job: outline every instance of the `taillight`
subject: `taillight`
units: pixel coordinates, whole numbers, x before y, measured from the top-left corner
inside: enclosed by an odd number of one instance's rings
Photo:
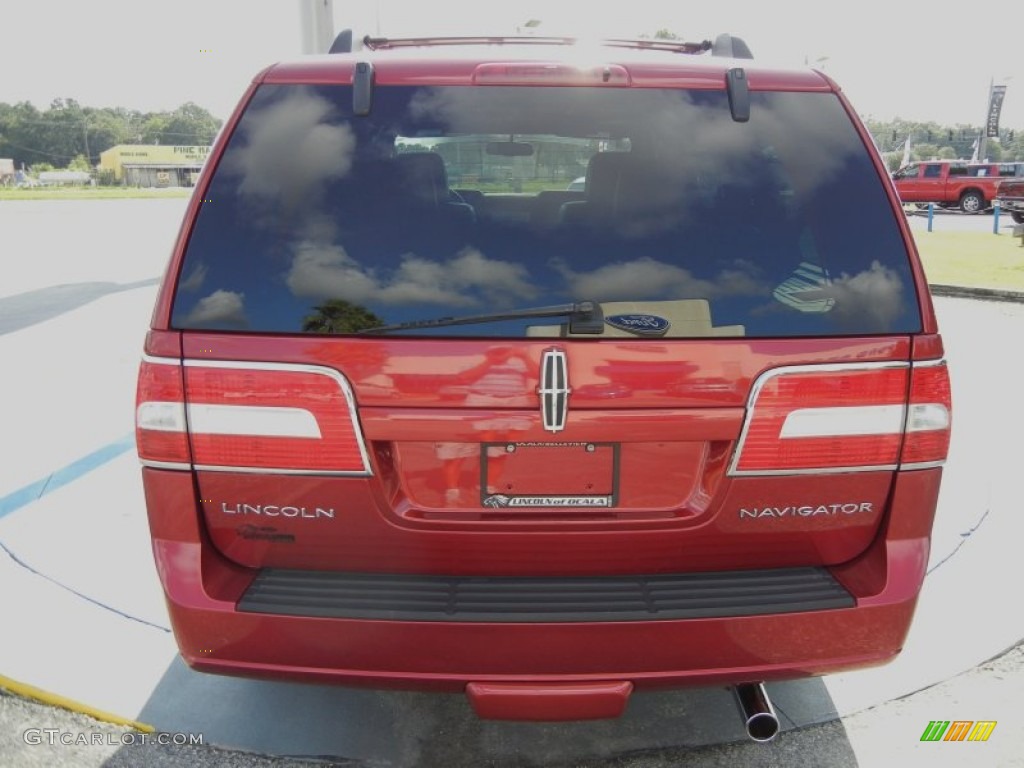
[[[272,472],[332,474],[369,474],[369,464],[356,419],[354,399],[349,384],[337,371],[316,366],[225,361],[185,361],[183,368],[172,361],[146,358],[142,365],[137,406],[137,430],[140,441],[140,457],[145,463],[162,464],[181,462],[181,458],[143,453],[141,447],[151,432],[164,430],[187,440],[184,462],[190,459],[198,470],[258,470]],[[179,383],[177,407],[165,397],[152,397],[142,382],[153,377],[152,370],[167,368],[176,372]]]
[[[951,390],[947,367],[944,361],[915,362],[912,369],[906,434],[900,463],[903,467],[941,464],[947,456],[951,431]]]
[[[148,357],[143,359],[139,369],[136,398],[136,442],[138,454],[143,463],[155,466],[189,467],[190,458],[187,440],[182,369],[176,360]]]
[[[880,470],[942,463],[948,448],[951,406],[948,377],[943,362],[920,363],[877,363],[788,367],[767,371],[754,384],[744,425],[730,469],[730,475],[745,475]]]

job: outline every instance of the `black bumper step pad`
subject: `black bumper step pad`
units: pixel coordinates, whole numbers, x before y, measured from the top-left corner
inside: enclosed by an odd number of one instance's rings
[[[638,576],[526,578],[521,577],[477,578],[263,569],[236,606],[243,612],[329,618],[407,621],[531,623],[548,622],[604,622],[670,620],[749,616],[854,607],[854,598],[823,567],[794,568]]]

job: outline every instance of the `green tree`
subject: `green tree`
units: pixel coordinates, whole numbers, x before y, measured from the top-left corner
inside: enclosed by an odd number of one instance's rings
[[[996,141],[990,138],[986,141],[985,152],[986,157],[992,162],[1002,162],[1004,158],[1002,148],[998,141]]]
[[[1016,131],[1012,130],[1004,130],[999,138],[1000,147],[1002,148],[1004,161],[1020,161],[1024,160],[1024,131]]]
[[[130,133],[130,126],[124,114],[120,111],[112,109],[97,109],[85,108],[85,124],[90,154],[90,161],[94,166],[99,160],[100,154],[113,146],[128,143]]]
[[[930,159],[935,156],[946,159],[952,149],[952,157],[966,160],[972,156],[974,143],[981,133],[981,126],[968,124],[944,125],[933,122],[917,122],[900,119],[881,121],[865,118],[864,122],[882,153],[901,151],[908,136],[911,140],[912,150],[915,159]],[[1002,131],[1003,137],[997,142],[994,138],[988,141],[989,148],[998,143],[1000,149],[985,152],[994,161],[998,152],[1000,161],[1024,160],[1024,142],[1013,128],[1004,127]]]
[[[384,321],[368,309],[341,299],[330,299],[314,307],[316,314],[308,315],[303,322],[303,331],[307,332],[329,334],[353,333],[383,325]]]
[[[936,144],[922,143],[923,144],[912,145],[912,155],[915,160],[929,160],[938,156],[939,152],[939,148]]]
[[[93,168],[92,165],[83,153],[74,157],[67,165],[67,170],[92,172]]]
[[[76,100],[68,98],[59,98],[53,100],[36,127],[35,136],[40,144],[45,145],[45,151],[57,165],[64,165],[78,154],[91,154],[87,147],[87,124],[82,107]]]
[[[166,113],[154,113],[145,115],[142,121],[141,128],[141,143],[146,144],[173,144],[176,142],[164,140],[167,136],[166,131],[168,120],[169,119]]]
[[[221,121],[199,106],[188,102],[171,113],[144,113],[122,107],[112,108],[83,107],[73,98],[54,99],[46,110],[40,110],[27,101],[12,105],[0,102],[0,157],[13,157],[18,168],[46,162],[57,167],[65,167],[78,155],[86,156],[90,166],[95,166],[101,153],[113,146],[126,143],[195,144],[208,145],[219,129]]]
[[[213,140],[222,122],[203,108],[189,101],[170,113],[157,113],[148,116],[143,126],[143,143],[178,145],[209,145]]]

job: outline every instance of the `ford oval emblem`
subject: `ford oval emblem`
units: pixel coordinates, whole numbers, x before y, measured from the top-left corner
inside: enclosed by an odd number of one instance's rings
[[[659,316],[648,314],[622,314],[606,317],[605,322],[618,329],[641,336],[663,336],[668,330],[671,324],[668,320]]]

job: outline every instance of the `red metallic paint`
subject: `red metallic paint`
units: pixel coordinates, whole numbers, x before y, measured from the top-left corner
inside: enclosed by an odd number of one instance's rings
[[[741,679],[786,679],[884,663],[899,652],[909,627],[928,556],[930,527],[942,471],[937,469],[898,473],[885,535],[877,535],[864,554],[831,570],[858,600],[856,608],[786,615],[641,623],[524,625],[451,624],[338,620],[237,613],[234,605],[257,572],[231,563],[210,546],[196,508],[188,473],[143,469],[156,564],[184,660],[196,668],[208,672],[321,682],[458,691],[471,682],[555,684],[620,680],[644,687],[729,683]]]
[[[244,580],[227,581],[218,571],[231,565],[200,544],[155,540],[154,551],[182,656],[189,664],[202,671],[350,684],[458,691],[471,682],[546,683],[629,681],[639,688],[794,678],[883,663],[900,651],[917,601],[913,583],[927,554],[927,540],[904,540],[897,545],[875,544],[884,549],[886,588],[867,603],[853,608],[792,614],[674,621],[555,624],[446,623],[326,619],[236,612],[235,603],[246,586]],[[205,586],[213,580],[220,590],[215,594]]]
[[[214,544],[228,557],[244,565],[355,571],[492,576],[510,575],[588,575],[722,570],[840,563],[856,556],[871,543],[880,521],[892,478],[889,472],[831,476],[739,478],[722,483],[703,508],[693,503],[669,516],[587,516],[582,514],[537,518],[531,516],[488,518],[482,510],[474,517],[433,519],[414,514],[406,499],[382,496],[370,480],[359,478],[281,477],[204,472],[199,474],[203,523]],[[739,508],[847,503],[851,501],[872,503],[873,511],[851,515],[740,519]],[[332,508],[336,517],[311,519],[225,514],[222,503],[232,510],[237,502]],[[274,532],[295,536],[293,544],[242,539],[240,525],[272,525]],[[574,546],[565,546],[570,533]]]
[[[707,339],[636,342],[626,340],[572,341],[569,373],[574,389],[592,383],[613,385],[629,391],[629,396],[613,402],[613,408],[706,408],[710,405],[745,407],[751,384],[761,372],[777,366],[851,362],[906,361],[911,356],[909,337],[887,337],[794,339]],[[484,339],[433,339],[427,350],[420,340],[405,338],[325,338],[317,336],[273,336],[189,332],[183,336],[183,354],[186,359],[272,361],[330,366],[343,373],[353,386],[360,409],[378,407],[394,408],[397,401],[412,412],[415,407],[461,407],[465,400],[466,373],[472,371],[479,379],[487,369],[480,366],[510,343]],[[551,342],[527,340],[514,345],[531,364],[521,399],[508,401],[506,407],[536,410],[535,391],[540,358]],[[572,410],[610,409],[609,400],[587,390],[573,395]],[[707,386],[714,381],[730,383],[728,388]]]
[[[424,443],[477,438],[472,420],[507,415],[505,411],[466,413],[465,378],[507,345],[479,339],[432,340],[428,353],[416,339],[335,339],[168,331],[172,294],[194,217],[233,128],[259,82],[350,83],[353,60],[343,57],[309,57],[301,63],[274,66],[257,76],[215,143],[181,226],[157,301],[145,347],[147,354],[175,358],[305,363],[335,368],[352,383],[374,472],[372,478],[289,477],[188,472],[147,468],[142,470],[154,555],[184,661],[206,672],[322,682],[472,692],[484,714],[577,718],[621,697],[612,690],[796,678],[884,663],[901,651],[924,575],[941,469],[791,477],[727,478],[725,473],[753,381],[765,370],[784,365],[938,359],[943,352],[928,288],[899,200],[880,158],[873,159],[909,249],[925,335],[918,337],[567,342],[574,390],[569,427],[559,440],[620,440],[626,462],[640,455],[654,473],[678,473],[678,496],[645,496],[641,487],[621,491],[629,504],[612,516],[491,519],[470,504],[437,515],[438,487]],[[263,564],[293,567],[459,575],[610,575],[824,564],[858,601],[853,608],[777,615],[643,622],[548,624],[448,623],[350,620],[241,613],[234,606]],[[426,67],[415,52],[362,53],[375,63],[376,84],[468,84],[480,61],[543,61],[546,53],[501,47],[489,58],[459,51]],[[603,52],[604,60],[624,66],[633,87],[724,88],[724,63],[698,56],[679,67],[679,55],[618,50]],[[270,524],[295,535],[302,546],[245,541],[221,505],[235,502],[330,507],[336,517],[306,520],[276,518]],[[872,139],[838,86],[822,73],[783,73],[749,62],[749,88],[835,92],[868,147]],[[738,509],[849,501],[871,503],[872,513],[839,517],[740,519]],[[528,425],[493,439],[535,439],[539,432],[533,372],[521,399],[507,406]],[[550,341],[516,343],[515,351],[535,363]]]
[[[477,716],[483,719],[541,721],[608,719],[618,718],[625,708],[633,687],[630,682],[610,682],[551,685],[531,684],[527,685],[474,683],[467,684],[466,693]]]
[[[555,57],[551,57],[551,49],[502,45],[483,50],[479,48],[433,52],[429,63],[425,62],[421,51],[360,52],[359,59],[373,64],[375,83],[379,85],[470,85],[474,83],[474,74],[481,64],[531,62],[537,65],[564,66],[565,49],[558,49]],[[580,67],[586,70],[605,64],[623,68],[632,88],[679,88],[723,90],[725,69],[722,60],[696,56],[688,59],[672,53],[623,49],[601,50],[599,62],[588,56],[592,51],[580,47]],[[352,57],[309,57],[301,62],[285,62],[272,67],[263,75],[266,83],[351,83],[355,62]],[[831,91],[838,88],[819,73],[786,71],[763,66],[754,61],[745,62],[750,90]],[[560,80],[541,73],[531,81],[522,76],[493,88],[529,82],[534,85],[564,85],[578,82],[573,73],[567,71]],[[623,87],[620,77],[611,80],[605,87]]]
[[[915,337],[913,341],[912,359],[916,361],[935,360],[944,358],[944,348],[941,336],[937,334],[928,334]]]

